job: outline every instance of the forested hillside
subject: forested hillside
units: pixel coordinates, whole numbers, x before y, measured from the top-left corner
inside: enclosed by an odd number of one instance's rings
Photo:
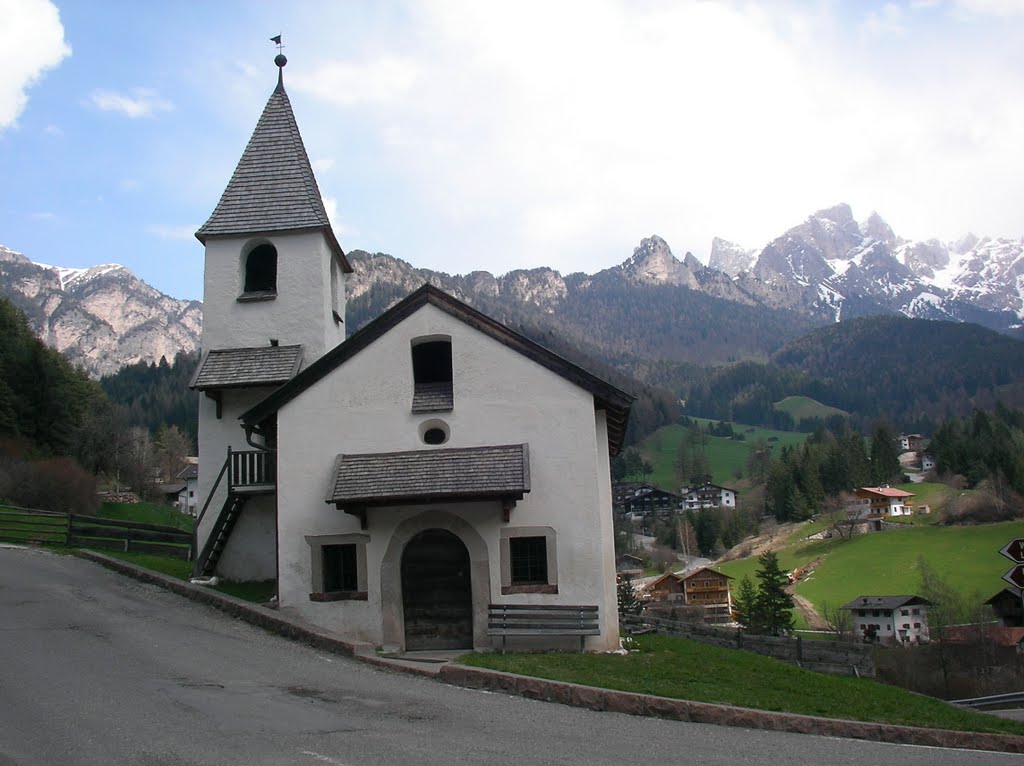
[[[128,422],[134,426],[141,426],[155,434],[162,428],[177,427],[194,446],[197,442],[198,410],[198,393],[189,389],[189,384],[197,366],[199,354],[179,352],[170,363],[163,357],[156,363],[139,362],[122,368],[118,373],[103,378],[100,383],[110,400],[121,407]]]
[[[44,345],[32,332],[24,315],[7,300],[0,297],[0,434],[24,442],[41,455],[68,455],[75,450],[85,415],[106,407],[106,398],[98,384],[92,381],[81,371],[73,367],[62,354]]]
[[[898,429],[931,433],[939,421],[950,416],[967,416],[975,409],[992,409],[998,401],[1010,407],[1024,406],[1024,342],[975,325],[894,317],[874,317],[852,320],[813,330],[774,353],[769,364],[745,363],[717,369],[685,370],[691,380],[680,384],[687,414],[778,427],[801,426],[786,414],[776,411],[773,405],[786,396],[802,395],[851,413],[854,426],[865,429],[873,420],[886,419]],[[803,430],[812,430],[823,423],[807,422]]]

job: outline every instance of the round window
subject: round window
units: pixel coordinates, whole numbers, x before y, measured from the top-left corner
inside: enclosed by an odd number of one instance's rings
[[[419,427],[419,435],[424,444],[434,446],[446,443],[450,436],[450,430],[448,424],[441,420],[433,419],[421,423]]]
[[[423,440],[426,444],[433,445],[443,444],[447,439],[447,434],[441,428],[429,428],[424,433]]]

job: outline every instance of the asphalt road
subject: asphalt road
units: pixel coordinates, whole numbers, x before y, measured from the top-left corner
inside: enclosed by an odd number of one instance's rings
[[[720,727],[602,713],[449,686],[433,681],[375,669],[350,659],[326,655],[262,631],[153,586],[126,579],[91,562],[35,550],[0,548],[0,766],[99,764],[181,765],[190,764],[446,764],[450,763],[545,764],[699,763],[706,766],[778,763],[853,765],[891,763],[928,766],[1020,763],[1020,755],[945,750]]]

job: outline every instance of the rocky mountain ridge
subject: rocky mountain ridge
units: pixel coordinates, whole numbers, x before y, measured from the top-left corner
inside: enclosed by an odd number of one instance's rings
[[[50,346],[61,351],[75,364],[82,366],[95,377],[114,373],[124,365],[143,360],[156,362],[162,355],[171,360],[178,351],[195,351],[199,345],[202,315],[202,303],[171,298],[142,281],[120,265],[110,264],[84,269],[69,269],[34,263],[22,254],[0,246],[0,282],[3,294],[25,313],[34,332]]]
[[[1018,334],[1024,312],[1024,240],[965,237],[953,243],[901,239],[877,213],[858,223],[848,205],[841,204],[816,212],[757,251],[715,238],[707,267],[688,252],[679,260],[666,241],[657,235],[643,239],[624,263],[592,274],[563,274],[547,267],[511,271],[499,277],[482,270],[459,276],[418,268],[391,255],[349,252],[355,271],[346,282],[348,325],[352,332],[426,281],[513,325],[551,334],[616,364],[631,356],[633,369],[660,361],[712,364],[766,356],[810,327],[862,316],[882,314],[973,322],[1007,333]],[[202,304],[169,298],[115,264],[73,270],[33,263],[23,255],[0,246],[1,290],[25,311],[39,336],[97,376],[115,371],[122,365],[198,348]]]

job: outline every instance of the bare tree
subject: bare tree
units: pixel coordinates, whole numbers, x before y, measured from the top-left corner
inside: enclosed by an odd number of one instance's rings
[[[124,440],[119,446],[118,455],[118,474],[121,481],[141,497],[152,497],[155,491],[155,480],[158,469],[155,451],[148,430],[135,426],[128,431]]]
[[[161,427],[156,440],[156,448],[159,461],[159,467],[163,481],[170,481],[184,468],[186,463],[185,458],[190,454],[191,444],[189,440],[176,425],[168,427]]]
[[[827,630],[835,635],[837,639],[842,640],[850,639],[853,635],[852,620],[851,611],[840,607],[834,607],[827,602],[822,602],[821,609],[821,615],[826,625]]]
[[[848,493],[843,492],[838,495],[826,497],[823,508],[823,514],[829,524],[828,531],[843,539],[849,539],[853,537],[859,524],[863,523],[864,510],[862,506],[856,503],[854,497]]]

